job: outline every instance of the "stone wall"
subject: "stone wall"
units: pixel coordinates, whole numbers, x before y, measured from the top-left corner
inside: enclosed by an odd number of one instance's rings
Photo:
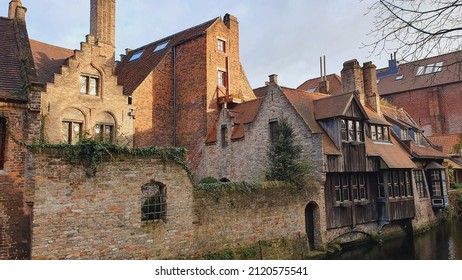
[[[211,252],[243,246],[251,246],[260,241],[289,239],[293,240],[306,239],[305,220],[305,207],[318,196],[317,188],[304,190],[281,184],[271,184],[249,191],[231,189],[219,192],[199,190],[194,190],[187,174],[179,165],[165,164],[155,158],[116,157],[99,165],[95,178],[86,178],[85,168],[76,162],[70,162],[63,156],[57,153],[31,155],[35,168],[36,183],[32,230],[32,259],[157,259],[198,257]],[[141,187],[152,181],[160,182],[167,187],[167,221],[147,224],[141,221]],[[318,225],[323,210],[316,208],[315,219]],[[318,239],[315,244],[322,244],[322,240]]]

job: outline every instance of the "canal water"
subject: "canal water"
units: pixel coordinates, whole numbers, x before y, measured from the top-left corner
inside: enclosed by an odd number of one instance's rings
[[[449,223],[444,223],[426,232],[416,236],[407,236],[386,241],[382,244],[371,244],[347,248],[340,253],[328,256],[327,259],[336,260],[462,260],[462,219],[456,219]]]

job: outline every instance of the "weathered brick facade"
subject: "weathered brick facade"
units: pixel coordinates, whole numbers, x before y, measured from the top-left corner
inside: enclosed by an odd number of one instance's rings
[[[33,179],[30,175],[26,158],[27,150],[18,143],[23,142],[29,143],[39,138],[39,115],[40,97],[39,93],[40,85],[36,83],[36,75],[32,64],[32,57],[29,45],[25,19],[26,9],[22,7],[20,1],[11,1],[9,8],[9,18],[0,17],[0,47],[3,52],[0,63],[0,120],[2,124],[0,135],[0,212],[0,259],[26,259],[30,257],[31,210],[33,203]]]
[[[240,101],[254,99],[255,97],[242,68],[239,58],[239,42],[238,23],[236,17],[229,15],[225,15],[224,19],[218,18],[160,40],[144,47],[130,52],[123,58],[117,69],[120,84],[124,85],[124,91],[126,95],[132,96],[136,112],[134,145],[138,147],[154,145],[163,146],[182,146],[188,149],[191,169],[195,171],[201,160],[204,140],[208,130],[212,126],[218,115],[219,103],[218,97],[223,98],[227,96]],[[218,85],[218,71],[226,72],[223,86]],[[155,51],[156,47],[164,42],[168,42],[165,50]],[[224,50],[218,50],[217,45],[218,40],[224,41]],[[132,60],[133,53],[144,52],[139,59]]]
[[[224,190],[217,192],[201,190],[194,190],[186,172],[178,165],[164,164],[156,158],[116,157],[98,166],[96,176],[88,179],[85,174],[85,168],[78,162],[70,162],[57,151],[31,155],[37,178],[33,218],[32,259],[146,259],[188,258],[240,246],[250,246],[261,240],[270,241],[284,239],[305,238],[305,209],[313,194],[309,191],[283,185],[270,185],[250,191]],[[167,187],[167,221],[147,224],[141,221],[141,186],[153,181],[160,182]],[[316,224],[319,222],[319,209],[315,207]],[[316,243],[318,247],[323,245],[320,238]],[[317,238],[321,236],[318,231]]]
[[[110,126],[112,141],[131,146],[133,139],[133,127],[132,106],[128,104],[128,97],[124,96],[122,87],[118,85],[117,78],[114,73],[115,69],[114,55],[115,51],[115,0],[91,0],[91,16],[90,27],[92,33],[86,37],[86,41],[81,44],[81,49],[73,52],[54,73],[47,73],[53,77],[43,77],[46,88],[42,93],[41,112],[44,117],[45,137],[50,143],[74,142],[85,134],[96,137],[96,131],[102,125]],[[55,51],[55,47],[34,41],[33,47],[35,62],[39,75],[50,70],[46,66],[52,63],[44,58],[40,50],[44,50],[51,58]],[[80,125],[80,136],[75,135],[69,136],[70,132],[65,132],[64,122]]]

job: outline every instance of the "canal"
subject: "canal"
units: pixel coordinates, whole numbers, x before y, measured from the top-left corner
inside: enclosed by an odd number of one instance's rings
[[[370,244],[348,248],[337,254],[328,256],[327,259],[336,260],[462,260],[462,219],[455,219],[449,223],[444,223],[426,232],[416,236],[407,236],[386,241],[382,244]]]

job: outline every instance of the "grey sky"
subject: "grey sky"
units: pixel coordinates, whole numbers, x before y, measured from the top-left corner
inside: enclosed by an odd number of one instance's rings
[[[387,65],[388,55],[368,57],[368,49],[360,47],[364,44],[373,40],[365,35],[372,29],[371,15],[364,16],[372,0],[252,0],[170,0],[166,1],[154,0],[117,0],[116,38],[117,50],[117,57],[127,48],[136,48],[211,19],[229,13],[237,17],[240,24],[240,38],[241,60],[252,87],[263,86],[269,74],[278,73],[280,84],[291,87],[296,87],[309,78],[319,76],[319,56],[326,55],[328,73],[339,73],[344,61],[356,58],[361,63],[371,60],[380,68]],[[23,5],[29,9],[26,16],[30,38],[51,44],[73,49],[79,49],[79,44],[89,32],[89,0],[22,0]],[[4,7],[1,16],[6,16],[9,0],[2,0]]]

